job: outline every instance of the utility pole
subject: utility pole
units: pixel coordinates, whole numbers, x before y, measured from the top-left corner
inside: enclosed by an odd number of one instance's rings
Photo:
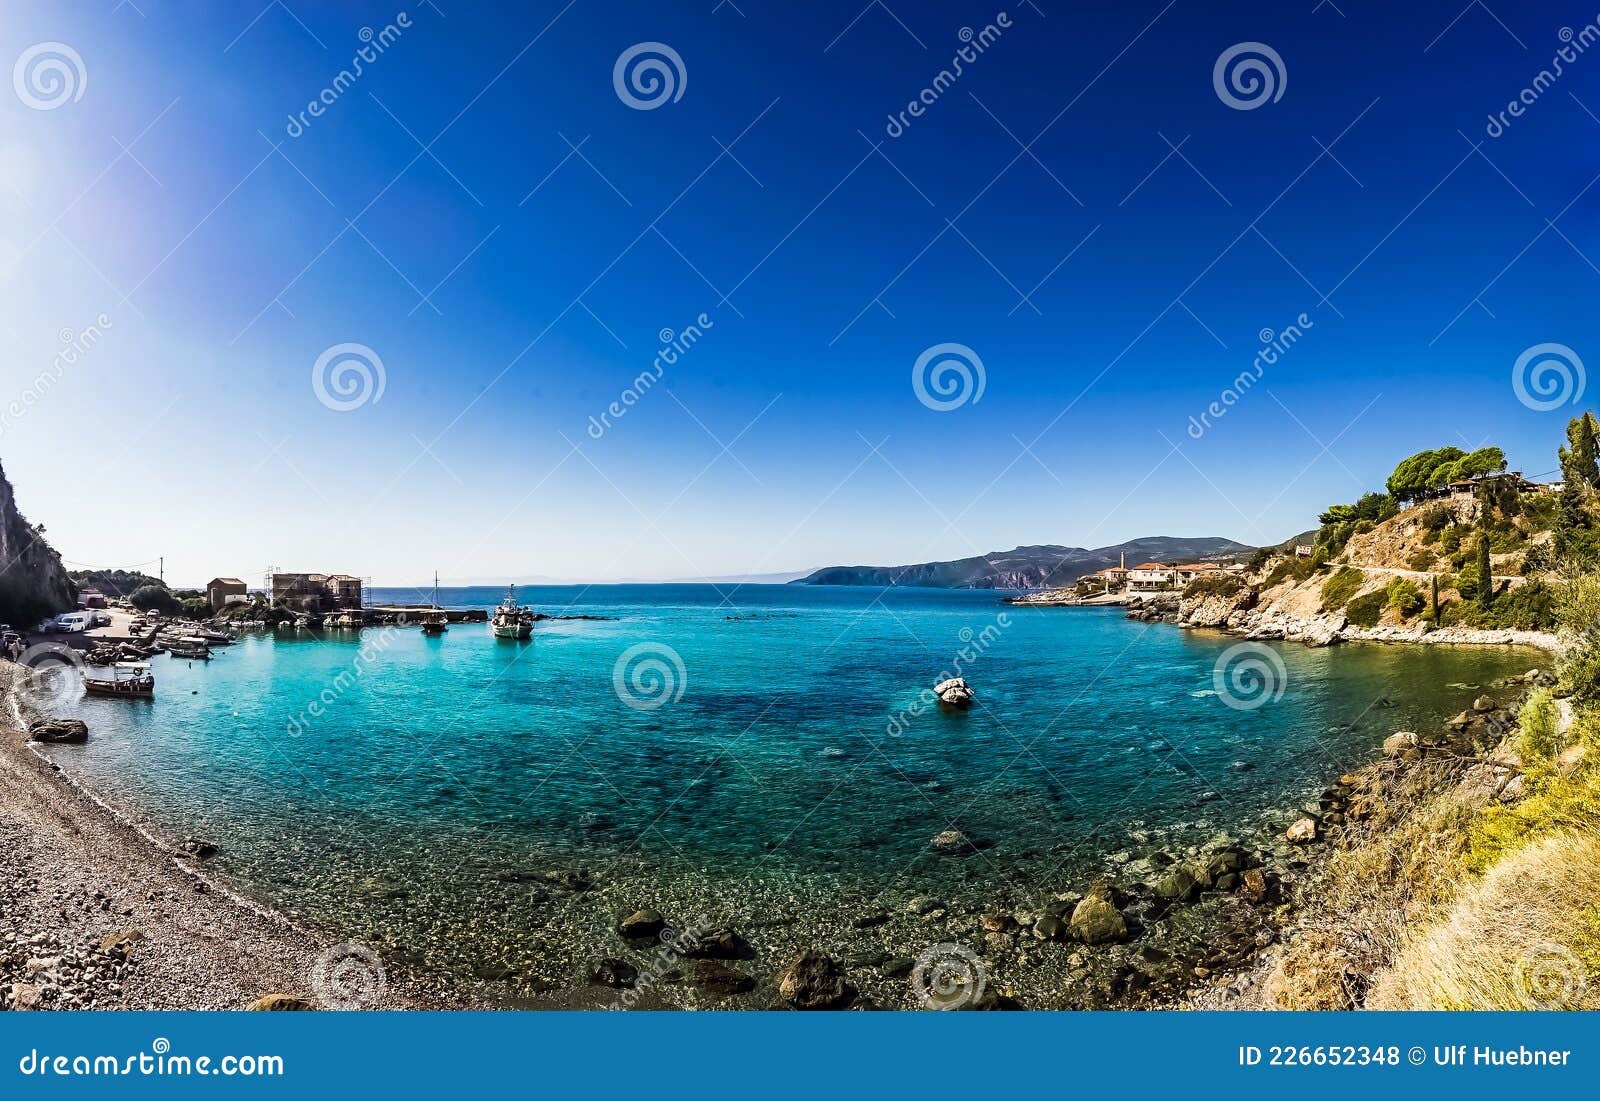
[[[158,569],[158,578],[164,586],[164,556],[160,556],[158,560],[159,564]]]

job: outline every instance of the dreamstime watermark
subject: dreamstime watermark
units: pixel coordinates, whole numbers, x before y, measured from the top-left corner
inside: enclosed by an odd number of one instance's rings
[[[1287,70],[1281,57],[1270,45],[1252,41],[1238,43],[1224,51],[1216,60],[1213,71],[1214,90],[1223,103],[1236,110],[1247,111],[1281,100],[1287,86]]]
[[[664,376],[668,367],[675,365],[714,327],[714,321],[703,311],[690,324],[675,332],[670,328],[663,328],[658,335],[661,345],[649,369],[634,378],[598,417],[591,415],[586,431],[589,436],[597,441],[656,385]]]
[[[0,437],[32,409],[46,398],[57,383],[95,347],[113,323],[109,316],[101,313],[94,324],[76,332],[69,328],[63,328],[58,335],[61,347],[48,366],[27,385],[17,397],[0,410]]]
[[[1569,403],[1576,404],[1582,397],[1586,387],[1586,373],[1579,355],[1570,347],[1561,343],[1547,342],[1528,347],[1516,360],[1512,368],[1512,388],[1519,402],[1533,411],[1548,412]]]
[[[643,996],[663,983],[685,958],[698,949],[704,936],[712,928],[709,918],[703,915],[694,921],[688,929],[680,931],[668,926],[659,935],[660,946],[650,964],[641,971],[629,989],[620,994],[607,1008],[611,1010],[631,1009]]]
[[[668,645],[655,642],[643,642],[630,647],[618,657],[613,670],[613,686],[618,699],[630,708],[637,710],[654,710],[681,699],[687,688],[686,666],[678,652]]]
[[[947,68],[941,70],[926,87],[922,88],[899,114],[888,114],[885,132],[890,139],[898,139],[912,126],[912,121],[919,118],[949,90],[964,73],[964,66],[973,63],[1014,24],[1007,12],[1001,11],[995,16],[993,21],[975,33],[971,27],[962,27],[957,36],[962,43]]]
[[[317,957],[312,968],[310,982],[320,1004],[325,1009],[343,1011],[373,1009],[382,1001],[387,985],[386,970],[377,952],[368,945],[354,941],[346,941],[329,948]]]
[[[312,365],[311,378],[313,390],[319,402],[329,409],[338,412],[348,412],[380,401],[386,387],[386,370],[377,352],[367,345],[351,342],[337,344],[325,350]]]
[[[1002,633],[1013,624],[1008,612],[999,612],[992,623],[975,632],[971,627],[962,627],[957,634],[962,646],[956,651],[951,664],[934,679],[935,686],[951,679],[963,677],[968,668],[976,662],[1000,639]],[[897,738],[906,731],[909,722],[937,706],[939,698],[931,687],[924,687],[912,702],[890,719],[885,728],[886,735]]]
[[[950,342],[932,346],[923,351],[914,363],[911,374],[913,390],[919,402],[929,409],[938,412],[950,411],[969,403],[975,404],[982,398],[986,385],[986,370],[977,352],[963,344]]]
[[[1522,953],[1514,966],[1514,978],[1517,993],[1525,1008],[1532,1010],[1550,1010],[1575,1009],[1588,988],[1588,975],[1582,962],[1570,948],[1556,943],[1544,943],[1531,947]]]
[[[287,721],[286,731],[290,737],[298,737],[324,716],[329,708],[363,679],[376,659],[391,647],[398,636],[399,627],[387,626],[364,637],[356,656],[347,667],[334,676],[328,684],[294,716]]]
[[[323,116],[355,83],[365,73],[365,66],[374,64],[413,24],[408,12],[400,11],[391,22],[376,32],[370,27],[362,27],[357,36],[362,43],[353,56],[349,67],[340,71],[331,82],[316,95],[298,115],[287,115],[286,133],[290,139],[297,139],[307,131],[315,120]]]
[[[174,1055],[168,1038],[160,1037],[150,1042],[149,1049],[125,1055],[102,1054],[51,1054],[32,1049],[19,1060],[18,1069],[23,1076],[88,1077],[282,1077],[285,1073],[284,1058],[277,1055]]]
[[[681,100],[687,87],[687,71],[681,56],[669,45],[654,41],[635,44],[622,52],[616,60],[613,70],[613,84],[616,94],[623,103],[636,110],[647,111]]]
[[[1510,127],[1513,120],[1518,119],[1551,88],[1564,72],[1564,66],[1573,63],[1600,39],[1600,15],[1575,33],[1570,27],[1562,27],[1556,36],[1564,45],[1558,48],[1548,68],[1542,70],[1497,114],[1487,115],[1486,133],[1492,140],[1502,136]]]
[[[1300,313],[1292,323],[1277,332],[1265,327],[1258,334],[1261,345],[1249,369],[1239,374],[1198,417],[1191,416],[1186,431],[1191,438],[1198,440],[1263,377],[1268,367],[1276,365],[1315,324],[1306,313]]]
[[[45,642],[29,646],[17,657],[17,664],[24,670],[18,692],[26,703],[37,710],[47,710],[76,700],[83,695],[82,677],[85,666],[84,656],[77,650],[60,642]]]
[[[34,110],[50,111],[81,100],[87,90],[87,69],[81,56],[73,47],[61,42],[50,41],[35,44],[24,50],[15,63],[13,73],[14,91],[23,104]]]
[[[922,1009],[959,1010],[978,1001],[985,991],[987,979],[986,968],[977,954],[964,945],[956,943],[941,943],[928,948],[917,957],[910,979],[910,990]]]
[[[1222,702],[1234,710],[1252,711],[1282,698],[1287,685],[1287,671],[1281,656],[1273,649],[1259,642],[1244,642],[1228,647],[1218,658],[1213,667],[1213,688]]]

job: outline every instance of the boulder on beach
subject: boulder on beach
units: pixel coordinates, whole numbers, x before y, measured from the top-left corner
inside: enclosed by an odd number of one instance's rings
[[[975,700],[975,694],[962,677],[954,677],[941,682],[934,686],[933,690],[940,703],[949,707],[964,708],[972,706]]]
[[[1296,844],[1306,844],[1316,841],[1318,837],[1318,827],[1316,821],[1309,817],[1302,817],[1287,828],[1286,837],[1289,842]]]
[[[247,1011],[310,1011],[316,1009],[315,1004],[309,1000],[295,995],[280,993],[272,993],[257,999],[247,1007]]]
[[[688,970],[687,983],[697,990],[719,997],[725,997],[750,991],[756,986],[754,978],[719,960],[701,959],[691,963]]]
[[[696,959],[736,960],[749,958],[754,954],[748,943],[731,928],[720,927],[695,934],[683,950],[685,956]]]
[[[1416,733],[1408,731],[1401,731],[1389,736],[1383,743],[1382,752],[1387,757],[1405,759],[1415,759],[1419,754],[1419,739]]]
[[[1496,703],[1489,695],[1481,695],[1472,702],[1472,711],[1480,713],[1484,713],[1492,711],[1496,708]]]
[[[793,1008],[801,1010],[823,1010],[844,1008],[853,1000],[855,992],[848,982],[844,969],[838,962],[818,951],[807,950],[794,957],[777,975],[777,992],[782,1001]]]
[[[1116,907],[1109,886],[1100,884],[1092,888],[1084,899],[1078,903],[1072,913],[1069,928],[1071,935],[1076,939],[1091,945],[1127,939],[1128,931],[1126,920]]]
[[[51,744],[81,744],[87,742],[88,732],[87,726],[83,721],[72,719],[42,719],[32,723],[29,728],[29,741]]]
[[[1260,868],[1249,868],[1244,871],[1240,878],[1240,892],[1250,902],[1259,904],[1268,900],[1270,886],[1264,870]]]

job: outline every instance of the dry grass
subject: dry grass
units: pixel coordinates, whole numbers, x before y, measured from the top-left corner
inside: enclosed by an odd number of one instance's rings
[[[1600,1009],[1600,839],[1591,834],[1563,833],[1537,841],[1496,865],[1449,909],[1448,915],[1407,940],[1394,963],[1378,975],[1364,1006],[1378,1010],[1514,1010],[1543,1008]]]
[[[1521,734],[1513,741],[1525,764],[1526,797],[1510,807],[1484,795],[1481,769],[1469,774],[1440,763],[1389,779],[1389,790],[1381,787],[1371,835],[1333,857],[1317,898],[1307,908],[1316,916],[1283,951],[1265,987],[1270,1004],[1283,1009],[1522,1009],[1549,1006],[1600,1008],[1600,769],[1592,764],[1600,737],[1600,718],[1586,710],[1571,731],[1554,730],[1547,693],[1525,707]],[[1564,776],[1554,765],[1554,754],[1575,739],[1591,749],[1585,765]]]

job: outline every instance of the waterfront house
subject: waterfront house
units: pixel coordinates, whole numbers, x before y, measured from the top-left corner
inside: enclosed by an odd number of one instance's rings
[[[1171,567],[1147,561],[1128,570],[1127,587],[1131,592],[1144,592],[1165,591],[1173,589],[1176,584],[1176,571]]]
[[[209,605],[214,613],[229,604],[248,601],[248,588],[242,580],[235,578],[214,578],[206,585],[206,593]]]

